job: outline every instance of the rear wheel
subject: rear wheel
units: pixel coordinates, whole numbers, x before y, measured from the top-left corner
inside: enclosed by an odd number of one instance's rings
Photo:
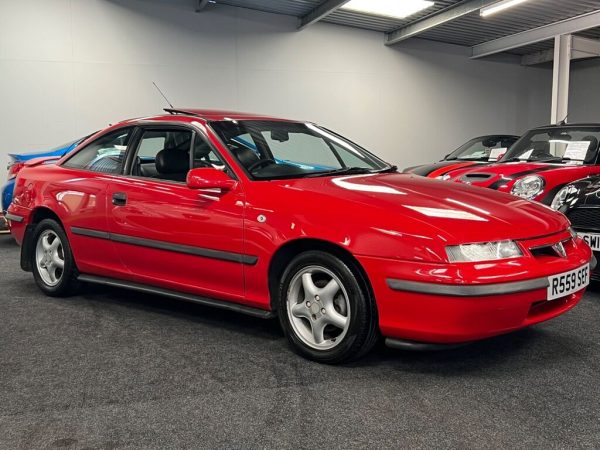
[[[309,251],[299,255],[291,262],[284,273],[279,292],[279,315],[282,326],[290,342],[295,350],[304,356],[317,361],[331,364],[344,362],[360,357],[370,350],[377,340],[378,335],[375,305],[368,291],[361,286],[359,275],[340,259],[330,254],[318,251]]]
[[[67,237],[59,223],[52,219],[45,219],[36,226],[33,235],[33,248],[31,253],[33,274],[38,287],[46,294],[50,296],[62,296],[71,294],[78,286],[76,268]]]

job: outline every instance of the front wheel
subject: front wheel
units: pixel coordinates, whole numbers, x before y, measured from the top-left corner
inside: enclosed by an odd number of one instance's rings
[[[340,259],[328,253],[317,251],[310,251],[298,255],[289,265],[285,271],[279,288],[279,315],[282,326],[290,342],[295,350],[304,356],[317,361],[331,364],[345,362],[360,357],[369,351],[376,342],[378,335],[377,320],[374,302],[366,287],[362,286],[360,275]]]
[[[64,296],[70,294],[78,287],[77,276],[77,271],[66,234],[58,222],[51,219],[45,219],[36,226],[33,235],[33,249],[31,253],[33,274],[37,285],[47,296]]]

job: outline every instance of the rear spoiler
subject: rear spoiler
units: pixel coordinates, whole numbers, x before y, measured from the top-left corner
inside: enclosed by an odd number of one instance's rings
[[[61,159],[63,157],[61,156],[55,156],[51,157],[45,157],[35,158],[24,162],[24,166],[27,167],[32,167],[41,165],[45,164],[49,164],[57,161]]]

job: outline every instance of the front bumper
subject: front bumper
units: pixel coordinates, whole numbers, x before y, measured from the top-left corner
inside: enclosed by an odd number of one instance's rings
[[[391,260],[382,258],[359,256],[359,260],[369,276],[378,308],[380,329],[384,337],[428,343],[448,344],[468,342],[506,333],[553,318],[573,308],[583,296],[585,289],[551,301],[547,300],[548,277],[575,269],[589,263],[595,266],[596,261],[587,245],[578,239],[571,247],[567,258],[549,257],[527,257],[499,262],[471,264],[441,264]]]

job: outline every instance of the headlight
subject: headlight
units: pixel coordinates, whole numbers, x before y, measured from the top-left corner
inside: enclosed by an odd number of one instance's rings
[[[468,244],[446,247],[446,252],[450,262],[470,262],[491,261],[519,257],[523,255],[517,244],[513,241],[505,240],[506,241],[491,242],[475,244]]]
[[[553,200],[551,204],[552,209],[559,210],[566,202],[569,197],[577,192],[577,188],[572,185],[567,185],[558,191]]]
[[[446,174],[438,176],[437,175],[436,179],[445,180],[446,180],[450,179],[450,175]]]
[[[522,178],[518,180],[513,186],[511,190],[511,194],[528,200],[532,199],[540,193],[542,192],[545,186],[545,180],[541,176],[535,175],[530,175]]]

